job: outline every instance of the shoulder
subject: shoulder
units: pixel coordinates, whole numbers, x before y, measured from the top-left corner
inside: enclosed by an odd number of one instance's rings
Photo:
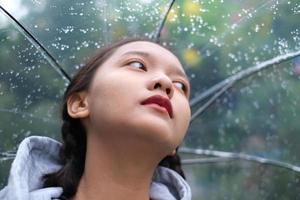
[[[61,145],[60,143],[52,139],[47,137],[35,136],[30,136],[32,137],[25,138],[20,144],[14,160],[11,167],[7,186],[0,193],[0,197],[4,196],[4,199],[12,199],[16,200],[27,199],[33,200],[34,199],[51,199],[49,198],[43,198],[46,197],[58,197],[62,192],[62,188],[43,188],[42,178],[44,174],[50,173],[56,171],[61,167],[59,155],[59,152]]]

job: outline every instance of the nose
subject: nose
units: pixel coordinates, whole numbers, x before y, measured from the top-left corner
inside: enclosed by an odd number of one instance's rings
[[[153,90],[160,90],[167,95],[169,99],[171,99],[173,95],[174,91],[172,82],[169,77],[168,77],[165,75],[159,75],[161,76],[156,76],[156,77],[152,79],[150,89]]]

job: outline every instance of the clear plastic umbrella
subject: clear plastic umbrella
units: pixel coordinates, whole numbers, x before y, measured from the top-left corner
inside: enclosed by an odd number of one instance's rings
[[[5,182],[9,167],[18,143],[25,137],[31,135],[47,135],[59,139],[59,102],[69,78],[95,50],[105,44],[123,37],[139,36],[154,37],[173,50],[181,60],[189,75],[192,86],[191,105],[193,112],[190,128],[180,150],[183,156],[183,161],[193,192],[194,199],[299,199],[299,169],[300,161],[298,140],[300,131],[299,116],[300,62],[299,55],[300,45],[300,5],[298,1],[252,0],[228,1],[216,0],[200,1],[195,0],[175,1],[166,0],[114,1],[96,0],[92,1],[24,0],[1,0],[0,27],[0,109],[1,113],[0,128],[0,143],[1,161],[0,167],[1,187]]]

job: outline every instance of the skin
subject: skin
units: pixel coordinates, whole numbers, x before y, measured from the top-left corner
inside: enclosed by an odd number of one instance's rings
[[[118,48],[111,57],[98,68],[91,83],[89,90],[75,94],[68,101],[68,111],[71,117],[81,119],[87,131],[87,147],[85,169],[76,194],[73,200],[95,200],[102,196],[107,200],[144,200],[149,199],[149,188],[154,171],[158,164],[165,156],[173,153],[175,148],[180,144],[187,130],[191,114],[188,100],[190,86],[183,69],[177,57],[166,49],[154,43],[141,41],[126,44]],[[160,110],[151,105],[141,105],[142,101],[154,95],[160,95],[169,99],[173,109],[173,118],[169,117],[168,113]]]

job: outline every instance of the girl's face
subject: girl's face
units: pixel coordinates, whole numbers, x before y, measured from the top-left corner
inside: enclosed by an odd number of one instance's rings
[[[143,41],[139,41],[126,44],[120,47],[98,68],[87,93],[89,127],[86,128],[102,134],[108,134],[119,133],[126,134],[125,137],[143,138],[166,146],[170,149],[174,149],[179,145],[187,130],[190,118],[189,96],[190,90],[189,82],[179,61],[170,51],[154,43]]]

